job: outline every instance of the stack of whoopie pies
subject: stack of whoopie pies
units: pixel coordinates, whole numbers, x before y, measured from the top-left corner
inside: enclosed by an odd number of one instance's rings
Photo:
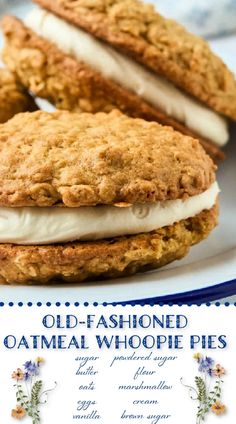
[[[216,161],[224,158],[223,147],[229,139],[229,120],[236,120],[236,82],[233,75],[219,57],[215,55],[205,41],[189,33],[180,25],[159,15],[152,6],[136,0],[103,0],[92,2],[88,0],[35,0],[38,5],[23,22],[14,17],[6,16],[2,24],[5,36],[4,61],[12,73],[17,109],[2,121],[6,121],[17,112],[36,109],[32,95],[46,99],[58,109],[65,109],[51,113],[40,111],[21,113],[0,126],[0,281],[7,284],[42,283],[63,281],[74,282],[117,277],[161,267],[186,255],[191,246],[205,239],[217,224],[219,187],[216,180]]]

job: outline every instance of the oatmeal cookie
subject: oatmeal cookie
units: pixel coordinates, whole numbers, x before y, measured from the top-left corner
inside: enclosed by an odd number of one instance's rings
[[[159,74],[164,76],[175,84],[203,102],[216,111],[236,121],[236,83],[233,75],[219,57],[213,53],[206,41],[199,37],[190,33],[182,26],[176,22],[162,16],[155,10],[153,5],[143,3],[138,0],[101,0],[97,1],[89,0],[34,0],[39,5],[106,42],[130,56]]]
[[[5,69],[0,69],[0,123],[4,123],[18,113],[28,111],[36,111],[37,107],[33,99],[26,91],[22,85],[18,83],[15,77],[9,70]]]
[[[182,133],[199,139],[206,151],[215,161],[222,160],[225,156],[221,148],[210,140],[199,135],[182,123],[169,116],[161,109],[148,103],[139,96],[111,80],[106,78],[100,73],[84,63],[77,60],[72,56],[64,53],[53,44],[33,32],[17,19],[12,17],[5,17],[3,24],[5,34],[6,44],[3,53],[4,60],[7,65],[17,76],[21,83],[36,95],[46,99],[56,106],[56,108],[76,112],[90,112],[95,113],[101,111],[108,112],[116,108],[133,117],[139,117],[149,121],[156,121],[164,125],[171,126]]]
[[[63,110],[52,113],[38,111],[31,113],[19,114],[0,127],[0,206],[9,207],[36,206],[63,206],[70,207],[89,206],[101,204],[113,205],[122,202],[130,204],[139,203],[154,203],[158,201],[181,199],[200,194],[208,189],[215,180],[215,166],[198,141],[175,131],[170,127],[164,127],[157,123],[131,118],[118,111],[94,114],[86,113],[71,113]]]

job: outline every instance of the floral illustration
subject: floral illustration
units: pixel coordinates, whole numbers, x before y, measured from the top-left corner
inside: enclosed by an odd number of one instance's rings
[[[24,419],[26,417],[30,417],[32,420],[32,424],[40,424],[40,406],[47,403],[47,397],[48,393],[56,387],[57,383],[55,383],[55,387],[49,390],[42,390],[43,386],[43,381],[39,377],[40,373],[40,369],[43,363],[44,363],[44,359],[39,357],[34,361],[29,360],[25,363],[22,368],[17,368],[17,370],[12,373],[12,378],[17,382],[14,386],[16,390],[16,397],[17,403],[16,407],[12,410],[11,415],[14,418],[18,420]]]
[[[207,414],[212,413],[218,416],[224,414],[226,410],[226,406],[221,402],[222,388],[223,381],[221,377],[225,375],[225,370],[219,363],[215,364],[215,360],[207,356],[203,356],[201,353],[197,353],[193,356],[198,365],[199,375],[195,377],[195,386],[190,386],[183,383],[183,379],[180,380],[184,386],[188,388],[191,399],[198,402],[198,407],[197,411],[196,424],[200,424],[204,421]]]

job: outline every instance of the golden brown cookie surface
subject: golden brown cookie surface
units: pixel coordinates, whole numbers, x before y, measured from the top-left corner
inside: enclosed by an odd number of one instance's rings
[[[175,260],[180,259],[187,254],[191,246],[206,238],[216,225],[218,217],[218,208],[216,206],[209,211],[205,211],[193,218],[179,222],[171,226],[149,233],[97,242],[71,243],[62,245],[42,246],[17,246],[5,244],[0,245],[0,282],[6,284],[25,284],[30,283],[35,284],[65,282],[76,282],[100,279],[115,278],[121,276],[131,275],[137,272],[161,267]]]
[[[236,84],[234,76],[228,69],[221,59],[212,52],[207,42],[200,38],[187,32],[182,26],[172,20],[168,20],[155,12],[154,7],[136,0],[101,0],[97,1],[83,0],[35,0],[36,3],[89,32],[99,38],[106,41],[156,72],[162,75],[218,112],[236,120]]]
[[[197,140],[183,135],[168,127],[164,127],[156,123],[131,118],[118,112],[91,114],[80,114],[60,111],[53,113],[39,112],[19,114],[6,123],[0,126],[0,206],[59,206],[76,207],[86,205],[125,203],[152,203],[166,200],[183,198],[196,195],[208,189],[215,180],[215,166]]]
[[[156,121],[162,124],[171,126],[184,134],[199,138],[197,134],[195,134],[182,124],[171,118],[157,108],[152,106],[144,101],[138,96],[128,91],[112,81],[105,78],[99,73],[95,71],[88,66],[65,54],[52,44],[43,38],[39,37],[26,27],[16,18],[6,17],[4,21],[4,28],[6,36],[6,46],[4,50],[4,59],[8,66],[15,72],[22,83],[38,96],[46,99],[52,102],[57,108],[76,112],[81,111],[88,112],[109,111],[116,108],[133,117],[140,117],[149,121]],[[200,138],[201,143],[207,152],[215,160],[224,159],[224,155],[222,151],[210,141]]]
[[[36,110],[37,108],[32,98],[28,94],[22,86],[16,80],[14,76],[11,72],[6,69],[0,69],[0,123],[5,122],[16,114],[21,112],[30,111]]]

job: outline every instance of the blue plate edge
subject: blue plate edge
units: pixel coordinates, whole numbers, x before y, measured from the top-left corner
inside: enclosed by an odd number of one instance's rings
[[[204,288],[184,292],[171,295],[164,296],[160,296],[149,298],[139,299],[127,301],[114,302],[110,302],[109,304],[118,305],[126,305],[165,304],[177,304],[179,303],[187,305],[207,303],[231,296],[236,295],[236,279]],[[229,289],[226,292],[225,289]]]

